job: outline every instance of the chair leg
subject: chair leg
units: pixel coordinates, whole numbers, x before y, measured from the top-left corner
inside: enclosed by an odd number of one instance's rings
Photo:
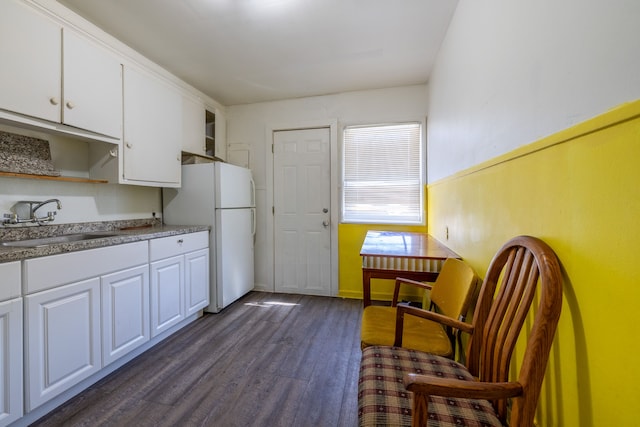
[[[428,395],[422,393],[414,392],[413,400],[412,417],[412,427],[422,427],[427,426],[428,420]]]

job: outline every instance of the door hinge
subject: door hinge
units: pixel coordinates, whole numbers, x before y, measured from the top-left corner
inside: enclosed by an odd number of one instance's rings
[[[272,215],[275,215],[275,208],[276,207],[272,206]]]
[[[272,155],[274,152],[274,145],[272,142]]]

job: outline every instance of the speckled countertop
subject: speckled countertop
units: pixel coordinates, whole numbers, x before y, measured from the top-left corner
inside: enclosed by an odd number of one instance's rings
[[[143,219],[139,220],[130,220],[99,222],[21,227],[0,227],[0,241],[12,241],[39,238],[78,233],[107,232],[113,236],[87,240],[54,244],[38,247],[20,247],[0,246],[0,263],[57,254],[127,243],[182,234],[209,230],[209,226],[190,226],[168,225],[158,224],[154,219]]]

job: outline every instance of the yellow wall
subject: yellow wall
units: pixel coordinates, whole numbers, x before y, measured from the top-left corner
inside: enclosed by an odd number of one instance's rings
[[[538,421],[540,426],[636,426],[640,393],[640,366],[638,362],[637,313],[640,296],[640,266],[638,246],[640,242],[640,100],[619,107],[586,122],[430,185],[428,189],[428,230],[468,261],[482,278],[495,251],[510,237],[526,233],[541,237],[556,250],[565,272],[563,309],[539,406]],[[445,227],[449,228],[449,240],[445,239]]]
[[[339,241],[339,295],[343,297],[354,298],[362,298],[362,275],[360,251],[367,230],[400,231],[426,232],[426,226],[404,226],[365,224],[340,224],[338,229]],[[393,281],[377,279],[371,280],[372,294],[372,298],[378,300],[391,300],[393,293]],[[416,294],[401,294],[401,298],[419,299],[421,297]]]

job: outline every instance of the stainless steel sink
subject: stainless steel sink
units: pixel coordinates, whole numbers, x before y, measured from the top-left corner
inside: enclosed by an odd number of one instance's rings
[[[26,247],[30,248],[37,247],[41,247],[50,245],[74,242],[88,240],[112,237],[116,235],[112,233],[79,233],[75,234],[71,234],[31,239],[12,241],[4,241],[0,242],[0,246],[11,247]]]

